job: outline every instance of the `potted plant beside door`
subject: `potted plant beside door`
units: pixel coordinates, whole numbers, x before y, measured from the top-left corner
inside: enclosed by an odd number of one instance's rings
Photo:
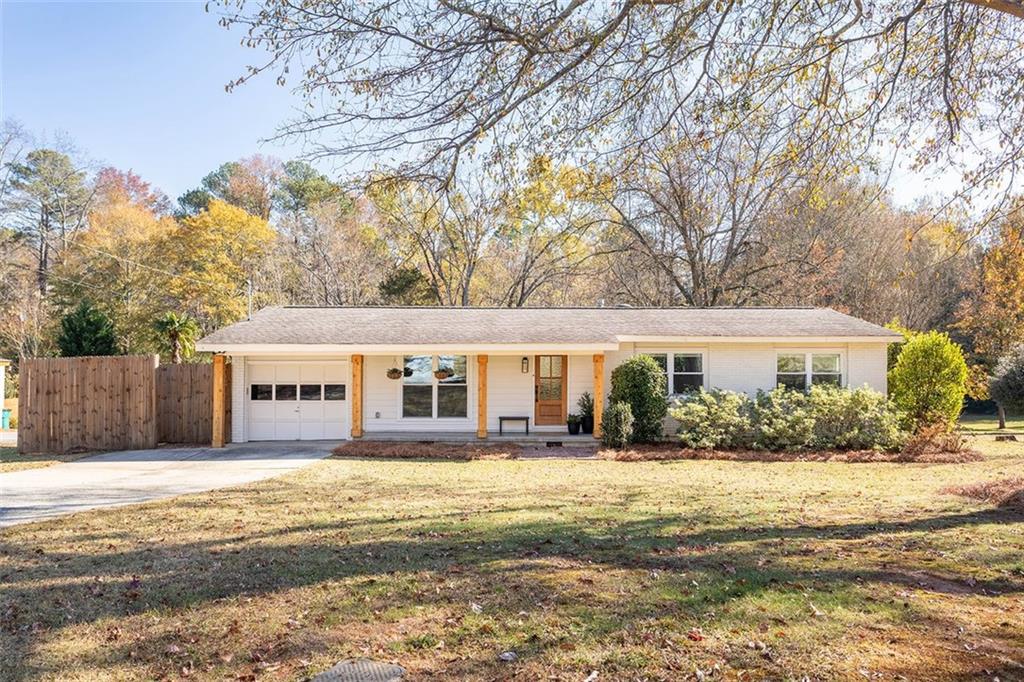
[[[580,433],[581,425],[581,416],[574,414],[569,414],[567,417],[567,421],[568,431],[570,435],[577,435]]]
[[[588,392],[584,392],[578,400],[577,405],[579,409],[579,416],[581,423],[583,433],[592,434],[594,429],[594,404],[592,395]]]

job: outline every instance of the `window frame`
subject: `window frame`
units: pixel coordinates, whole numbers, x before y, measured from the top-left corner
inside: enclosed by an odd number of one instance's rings
[[[666,397],[670,399],[685,396],[689,392],[674,392],[674,379],[675,375],[684,376],[701,376],[700,390],[707,390],[708,383],[707,360],[707,349],[681,349],[665,350],[659,349],[657,350],[645,350],[638,353],[654,357],[657,362],[656,356],[664,356],[666,360],[665,370],[666,384]],[[700,358],[701,372],[675,372],[675,356],[695,356]]]
[[[776,349],[775,387],[785,386],[779,382],[779,375],[803,376],[806,388],[793,390],[809,391],[814,385],[814,374],[821,376],[838,376],[838,382],[834,384],[820,381],[818,385],[833,385],[840,388],[846,388],[847,373],[844,353],[838,349]],[[802,356],[804,363],[803,372],[779,372],[779,359],[783,356]],[[813,365],[815,356],[834,356],[837,360],[838,372],[814,372]]]
[[[472,356],[466,353],[432,353],[430,366],[430,383],[406,383],[406,376],[399,382],[397,415],[399,419],[413,421],[460,420],[469,420],[472,410],[470,384],[471,378]],[[439,386],[454,387],[464,387],[466,392],[466,414],[459,416],[439,416]],[[431,386],[431,416],[406,416],[404,398],[406,385],[417,387]],[[440,368],[440,361],[441,357],[465,357],[465,382],[455,383],[439,379],[433,374]],[[428,356],[426,353],[399,356],[401,360],[401,367],[405,367],[407,358]]]

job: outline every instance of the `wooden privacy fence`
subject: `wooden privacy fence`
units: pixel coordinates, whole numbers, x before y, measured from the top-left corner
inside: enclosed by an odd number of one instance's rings
[[[20,365],[21,387],[18,444],[20,452],[66,452],[74,450],[123,450],[155,447],[158,442],[208,444],[212,441],[213,419],[213,365],[193,364],[158,366],[158,356],[114,356],[110,357],[47,358],[24,359]],[[225,400],[223,425],[225,437],[230,433],[230,400]],[[230,372],[224,371],[225,392],[230,395]]]
[[[157,443],[155,371],[158,356],[126,356],[121,357],[40,358],[24,359],[20,365],[20,389],[18,443],[21,452],[65,452],[76,449],[117,450],[155,447]]]
[[[212,435],[212,364],[181,364],[160,366],[156,371],[157,423],[157,437],[161,442],[176,443],[209,443]]]

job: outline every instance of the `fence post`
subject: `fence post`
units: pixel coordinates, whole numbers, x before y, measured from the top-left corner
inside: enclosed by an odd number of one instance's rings
[[[224,447],[225,442],[224,435],[225,413],[225,355],[213,355],[212,428],[212,447],[217,448]]]

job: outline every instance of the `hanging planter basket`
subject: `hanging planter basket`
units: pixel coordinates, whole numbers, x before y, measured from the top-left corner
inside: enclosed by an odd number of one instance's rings
[[[453,370],[445,368],[441,368],[434,372],[434,376],[439,380],[443,380],[447,379],[453,375]]]
[[[414,374],[412,368],[406,367],[402,370],[403,375],[406,377],[410,377]]]
[[[402,369],[398,368],[389,368],[386,374],[389,379],[397,380],[403,377],[403,373]]]

